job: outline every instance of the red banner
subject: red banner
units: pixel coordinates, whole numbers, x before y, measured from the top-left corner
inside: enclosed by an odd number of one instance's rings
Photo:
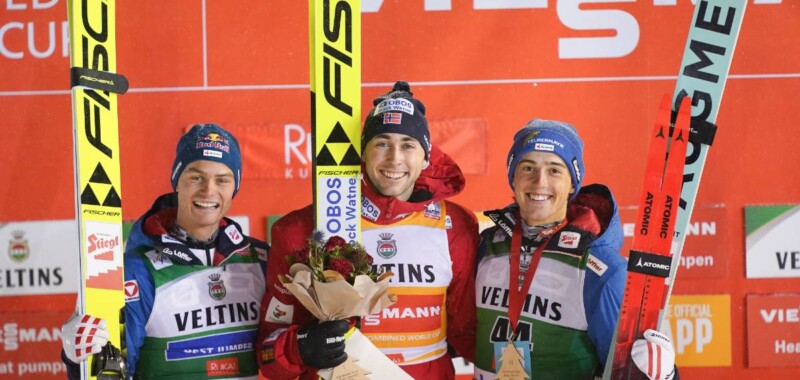
[[[0,378],[13,377],[39,379],[61,379],[66,378],[66,367],[60,359],[57,353],[61,351],[62,344],[61,325],[68,319],[69,312],[10,313],[0,313]]]
[[[762,295],[747,295],[747,313],[748,367],[800,367],[800,292],[790,294]]]
[[[688,279],[724,278],[728,273],[728,266],[727,217],[727,209],[722,205],[714,205],[710,206],[698,205],[694,210],[689,224],[686,231],[687,235],[679,262],[677,281]],[[623,224],[624,240],[622,254],[627,257],[632,243],[633,230],[635,227],[636,207],[620,207],[620,217]]]

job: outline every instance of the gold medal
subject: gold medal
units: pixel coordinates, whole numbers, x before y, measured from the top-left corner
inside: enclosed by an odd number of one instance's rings
[[[501,365],[496,374],[496,379],[501,380],[526,380],[530,378],[525,369],[523,358],[513,343],[513,341],[509,341],[508,344],[503,351],[501,358]]]

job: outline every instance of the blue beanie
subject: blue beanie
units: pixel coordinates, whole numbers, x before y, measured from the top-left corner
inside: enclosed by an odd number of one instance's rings
[[[233,193],[234,197],[240,188],[242,163],[239,145],[234,136],[216,124],[197,124],[181,137],[177,145],[176,154],[171,173],[172,190],[176,190],[179,177],[184,169],[193,162],[199,160],[207,160],[222,163],[229,167],[233,173],[235,186]]]
[[[403,81],[397,81],[391,91],[378,97],[373,100],[373,108],[368,114],[365,120],[361,138],[362,152],[370,140],[379,134],[388,133],[395,133],[407,135],[419,141],[425,153],[425,159],[428,160],[431,147],[428,123],[425,115],[426,109],[422,102],[414,98],[408,83]]]
[[[512,190],[515,170],[520,160],[525,154],[535,151],[547,152],[556,154],[564,161],[570,172],[573,186],[575,190],[570,198],[574,198],[580,190],[582,179],[585,174],[583,159],[583,143],[576,130],[572,125],[558,121],[535,119],[528,123],[515,134],[513,144],[508,154],[507,160],[508,180]]]

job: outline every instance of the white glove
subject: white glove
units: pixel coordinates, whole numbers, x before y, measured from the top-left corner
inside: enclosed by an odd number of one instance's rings
[[[675,358],[674,348],[669,337],[655,330],[649,329],[644,332],[644,339],[637,339],[634,343],[631,352],[631,357],[636,366],[652,380],[670,380],[674,378]]]
[[[87,314],[82,315],[74,314],[62,327],[62,346],[66,355],[72,362],[77,363],[86,359],[92,354],[100,352],[103,346],[108,342],[109,334],[106,327],[106,322],[102,319],[91,316]]]

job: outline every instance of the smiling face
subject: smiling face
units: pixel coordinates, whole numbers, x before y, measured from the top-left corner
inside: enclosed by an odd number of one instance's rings
[[[560,221],[566,217],[567,209],[567,203],[573,190],[570,173],[565,163],[560,157],[553,153],[534,151],[526,154],[521,158],[514,172],[513,184],[515,200],[520,207],[521,216],[528,226],[537,226]]]
[[[390,197],[395,197],[403,201],[407,201],[413,192],[414,184],[421,172],[427,165],[425,158],[425,151],[419,141],[407,135],[394,133],[386,133],[375,136],[366,144],[363,154],[363,159],[365,163],[365,169],[371,183],[380,194]]]
[[[212,161],[198,160],[189,164],[179,177],[176,189],[178,193],[178,208],[177,223],[193,237],[202,241],[207,240],[219,227],[219,222],[227,213],[231,205],[235,184],[233,173],[229,167],[224,164]]]

